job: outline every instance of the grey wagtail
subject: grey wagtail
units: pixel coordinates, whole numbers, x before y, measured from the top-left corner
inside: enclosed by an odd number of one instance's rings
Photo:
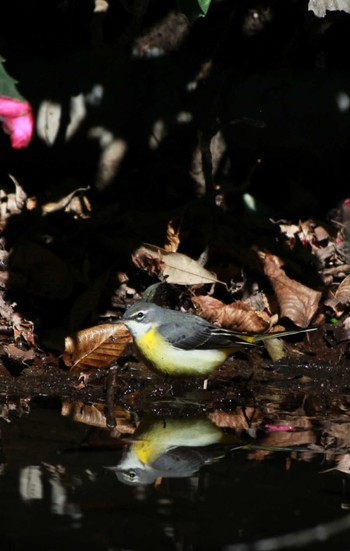
[[[121,482],[131,485],[150,484],[160,477],[171,478],[190,477],[203,466],[221,458],[223,454],[223,449],[219,449],[215,446],[224,443],[228,440],[222,431],[208,419],[204,418],[179,420],[173,419],[157,419],[152,422],[142,421],[135,433],[131,438],[129,447],[118,464],[107,469],[113,471]]]
[[[124,323],[127,327],[142,358],[148,367],[164,375],[175,376],[205,377],[234,353],[248,345],[253,345],[258,341],[310,331],[317,328],[312,328],[264,334],[245,334],[218,327],[198,316],[167,309],[160,307],[155,304],[140,301],[135,303],[127,309],[119,323]]]

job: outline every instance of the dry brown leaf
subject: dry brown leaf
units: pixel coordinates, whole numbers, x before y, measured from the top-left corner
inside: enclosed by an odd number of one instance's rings
[[[234,429],[236,433],[240,433],[247,430],[247,429],[256,427],[260,425],[262,420],[262,413],[251,407],[247,407],[243,409],[238,407],[235,411],[229,413],[218,410],[216,410],[208,414],[208,418],[219,428],[227,428]]]
[[[243,332],[262,333],[267,332],[270,327],[269,317],[266,313],[254,311],[251,307],[242,301],[238,301],[227,306],[219,300],[212,297],[204,296],[196,296],[192,297],[192,302],[200,307],[202,317],[208,321],[219,325],[225,328]]]
[[[269,254],[265,254],[262,258],[264,266],[264,274],[268,277],[276,295],[280,309],[281,317],[289,318],[296,325],[302,328],[306,328],[317,311],[321,296],[321,292],[313,290],[298,282],[289,278],[281,267],[281,262],[279,258]]]
[[[105,410],[105,405],[100,403],[88,404],[81,401],[75,401],[73,402],[67,401],[62,402],[61,415],[68,417],[77,422],[83,423],[92,426],[103,428],[107,427],[106,415]],[[118,435],[123,434],[134,434],[136,427],[133,422],[131,413],[117,404],[114,409],[114,414]],[[111,436],[114,435],[112,430]]]
[[[19,348],[14,344],[9,344],[7,345],[3,345],[3,348],[6,353],[10,359],[21,363],[26,364],[27,361],[32,361],[35,357],[35,353],[33,349],[31,348],[27,350],[23,350]]]
[[[65,342],[65,351],[62,357],[65,364],[72,371],[78,372],[94,368],[108,368],[116,359],[120,357],[128,343],[132,342],[132,338],[127,328],[122,324],[101,324],[78,332],[71,336],[66,337]]]
[[[330,238],[329,232],[323,227],[321,226],[316,226],[314,232],[318,243],[327,242]]]
[[[340,284],[335,293],[335,294],[326,300],[325,301],[325,305],[333,309],[334,313],[338,317],[342,315],[345,309],[350,303],[350,277],[348,274]]]
[[[132,256],[132,260],[135,265],[139,268],[145,270],[150,276],[154,276],[161,277],[163,270],[162,259],[161,254],[154,250],[149,246],[141,246],[133,252]]]
[[[271,447],[283,447],[306,446],[312,444],[316,441],[316,433],[311,428],[310,430],[296,431],[275,432],[271,432],[265,437],[261,443],[262,446]]]
[[[75,212],[79,217],[86,218],[91,212],[91,206],[89,201],[83,192],[89,190],[89,187],[82,187],[73,190],[65,196],[51,201],[47,202],[41,206],[41,210],[44,215],[60,210],[64,210],[67,212]]]
[[[150,244],[145,244],[133,253],[132,259],[135,265],[140,268],[145,270],[150,275],[154,275],[167,282],[182,285],[189,285],[215,283],[223,283],[218,280],[215,275],[203,267],[200,263],[184,254],[176,252],[170,252],[160,247]]]
[[[9,178],[11,179],[15,186],[15,193],[6,193],[2,188],[0,191],[0,197],[1,201],[0,210],[0,220],[6,220],[11,216],[15,214],[21,213],[25,207],[27,195],[15,177],[8,173]]]
[[[167,241],[164,247],[164,249],[168,252],[176,252],[178,249],[180,242],[180,229],[178,221],[170,220],[167,227],[166,238],[166,242]]]
[[[32,346],[36,347],[35,337],[34,330],[34,322],[24,319],[22,315],[18,312],[14,312],[12,319],[13,331],[15,339],[24,339],[25,342]]]

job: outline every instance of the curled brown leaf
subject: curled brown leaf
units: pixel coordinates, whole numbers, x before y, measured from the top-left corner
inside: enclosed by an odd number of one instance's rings
[[[194,296],[191,301],[196,305],[200,307],[202,317],[213,323],[217,324],[224,328],[243,332],[262,333],[267,332],[271,325],[269,316],[263,312],[257,312],[250,306],[244,302],[240,301],[227,305],[223,303],[219,300],[212,297],[204,296]]]
[[[177,252],[180,242],[180,225],[179,221],[175,220],[170,220],[167,226],[166,239],[166,244],[164,245],[164,249],[169,252]]]
[[[72,371],[78,372],[94,368],[108,368],[116,359],[120,357],[128,343],[132,342],[132,338],[127,328],[122,324],[101,324],[78,332],[71,336],[67,336],[65,340],[65,351],[62,357],[65,364]]]
[[[350,277],[348,274],[340,284],[335,293],[329,298],[325,299],[325,305],[331,308],[336,316],[340,317],[343,313],[345,309],[350,303]]]
[[[289,318],[296,325],[302,328],[306,328],[317,311],[321,296],[321,292],[312,289],[288,277],[284,270],[281,267],[281,260],[276,256],[269,254],[264,254],[262,258],[265,274],[268,278],[275,292],[279,305],[281,317]]]

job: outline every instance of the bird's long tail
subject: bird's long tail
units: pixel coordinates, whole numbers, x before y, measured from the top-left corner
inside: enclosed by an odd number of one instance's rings
[[[310,332],[317,330],[317,327],[312,327],[310,328],[293,330],[267,333],[255,334],[246,334],[224,329],[222,328],[218,328],[218,332],[221,336],[232,337],[236,344],[254,344],[260,341],[264,341],[268,339],[284,337],[291,335],[303,333]]]

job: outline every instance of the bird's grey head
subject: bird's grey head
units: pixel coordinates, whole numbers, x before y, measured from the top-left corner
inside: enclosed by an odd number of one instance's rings
[[[162,309],[155,304],[143,302],[138,302],[129,307],[125,312],[121,321],[128,327],[133,336],[140,336],[146,333],[153,327],[159,323],[161,313]]]
[[[135,469],[120,470],[115,472],[116,475],[119,481],[125,484],[133,486],[151,484],[156,480],[157,476],[157,472],[152,469],[148,470],[144,470],[141,468],[133,468]]]

